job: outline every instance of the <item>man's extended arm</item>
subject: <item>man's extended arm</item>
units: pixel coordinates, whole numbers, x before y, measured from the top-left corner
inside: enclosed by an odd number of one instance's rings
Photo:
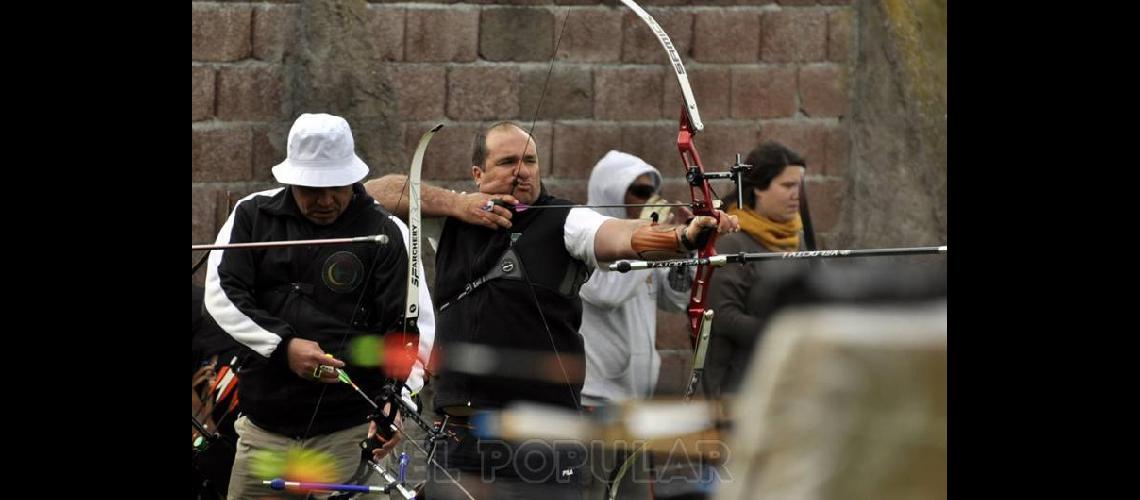
[[[478,192],[460,193],[421,182],[421,215],[429,217],[454,217],[466,223],[479,225],[493,229],[512,227],[509,219],[513,216],[505,207],[495,206],[490,213],[483,209],[488,199],[499,199],[517,204],[517,199],[507,194],[490,195]],[[407,177],[399,174],[391,174],[365,182],[364,186],[369,194],[390,212],[406,220],[408,212],[408,192]]]
[[[610,262],[621,259],[637,259],[658,260],[684,256],[690,249],[682,245],[682,233],[689,242],[696,242],[703,228],[712,228],[721,233],[729,233],[739,230],[739,225],[736,217],[721,213],[719,222],[711,216],[697,216],[686,226],[650,226],[650,221],[631,219],[609,219],[600,226],[594,240],[594,248],[596,257],[599,262]]]

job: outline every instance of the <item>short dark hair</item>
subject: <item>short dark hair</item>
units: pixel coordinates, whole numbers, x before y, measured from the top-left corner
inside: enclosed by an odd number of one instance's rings
[[[504,120],[492,124],[479,130],[475,135],[473,139],[472,150],[472,165],[482,168],[487,157],[488,151],[486,140],[487,135],[492,131],[501,128],[512,126],[530,135],[521,125],[516,122],[509,120]]]
[[[754,188],[762,190],[767,189],[774,178],[778,176],[790,165],[807,167],[807,162],[802,156],[780,143],[773,141],[765,141],[752,150],[748,155],[744,163],[753,166],[742,177],[739,188],[743,190],[743,201],[746,207],[752,207],[755,203]],[[730,203],[735,203],[737,196],[735,189],[730,194],[722,199],[726,206]]]

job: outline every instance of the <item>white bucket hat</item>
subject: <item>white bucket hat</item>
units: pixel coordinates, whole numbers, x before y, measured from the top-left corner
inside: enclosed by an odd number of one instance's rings
[[[313,187],[333,187],[349,185],[364,180],[370,169],[354,152],[354,142],[349,125],[344,118],[327,114],[310,114],[306,113],[297,118],[289,132],[286,160],[272,168],[272,172],[277,181],[283,184]]]

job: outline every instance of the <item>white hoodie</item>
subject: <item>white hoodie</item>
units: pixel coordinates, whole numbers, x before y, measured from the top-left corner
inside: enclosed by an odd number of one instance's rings
[[[652,395],[660,370],[660,357],[655,348],[656,326],[656,309],[659,303],[666,310],[683,310],[688,302],[689,288],[678,291],[671,289],[667,279],[669,271],[663,268],[625,273],[612,272],[601,266],[582,287],[579,294],[583,302],[583,317],[580,332],[584,338],[587,365],[582,398],[583,404],[596,405],[609,401],[646,398]],[[624,203],[624,196],[630,184],[641,175],[649,173],[659,193],[661,186],[661,176],[657,169],[634,156],[616,151],[610,151],[593,167],[588,186],[588,205]],[[627,219],[625,208],[594,208],[600,214]]]

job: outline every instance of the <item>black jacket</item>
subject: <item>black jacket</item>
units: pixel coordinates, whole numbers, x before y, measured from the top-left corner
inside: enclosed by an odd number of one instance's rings
[[[332,225],[319,226],[302,217],[287,187],[254,194],[240,201],[218,235],[218,243],[338,238],[379,234],[387,235],[390,243],[381,245],[366,243],[262,249],[214,250],[208,266],[206,300],[207,309],[223,330],[259,354],[241,374],[240,409],[257,425],[269,431],[294,437],[325,434],[363,423],[371,407],[346,384],[328,385],[303,379],[288,369],[285,344],[293,336],[318,342],[323,350],[348,363],[346,371],[368,394],[376,395],[385,378],[379,368],[354,366],[348,351],[355,337],[396,331],[402,312],[407,279],[407,258],[400,229],[358,183],[353,186],[354,197],[345,211]],[[319,397],[319,413],[312,418]]]
[[[436,346],[442,349],[442,364],[434,401],[436,409],[457,405],[479,408],[498,408],[513,400],[533,401],[574,408],[578,406],[585,366],[583,340],[578,331],[581,323],[582,305],[577,292],[588,277],[587,266],[569,254],[563,241],[564,225],[570,208],[529,210],[514,215],[511,229],[496,231],[450,219],[445,223],[437,251],[435,292],[438,304],[449,304],[437,314]],[[484,275],[512,245],[512,233],[518,235],[513,244],[525,280],[501,278],[486,282],[463,299],[455,300],[467,284]],[[448,361],[464,357],[453,349],[461,345],[489,348],[494,355],[481,361],[490,364],[487,376],[454,369]],[[568,205],[574,202],[543,195],[534,205],[554,204]]]
[[[719,268],[713,274],[707,298],[708,308],[715,311],[705,366],[703,386],[708,390],[707,397],[715,397],[736,392],[751,359],[753,351],[776,305],[775,285],[787,276],[805,269],[810,265],[805,261],[754,261],[741,265],[735,264]],[[717,254],[729,254],[743,252],[772,252],[745,232],[723,235],[716,242]]]

